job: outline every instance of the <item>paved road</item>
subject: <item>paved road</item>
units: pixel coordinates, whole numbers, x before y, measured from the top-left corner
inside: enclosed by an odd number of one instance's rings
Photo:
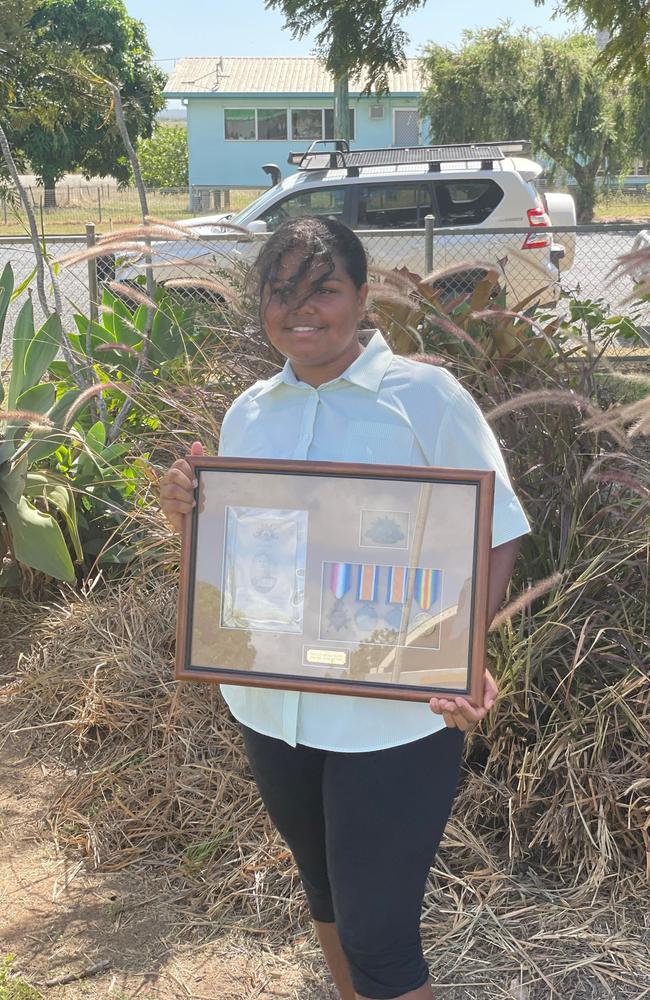
[[[611,279],[610,273],[618,257],[631,249],[635,233],[614,231],[605,233],[579,234],[574,264],[571,270],[563,274],[563,284],[576,291],[578,297],[606,299],[613,312],[629,312],[631,307],[625,301],[631,290],[631,282],[624,278]],[[74,312],[88,313],[88,268],[85,262],[60,270],[60,281],[64,302],[64,317],[67,325],[74,330]],[[17,285],[29,276],[34,266],[33,250],[26,243],[12,244],[0,243],[0,272],[8,261],[13,267]],[[404,239],[399,233],[394,236],[387,236],[382,244],[381,257],[375,252],[376,263],[386,267],[400,266],[400,241]],[[5,338],[0,350],[0,355],[6,357],[9,350],[8,336],[23,299],[11,304],[5,328]],[[55,259],[77,248],[69,243],[63,243],[52,240],[48,245],[51,255]],[[650,304],[642,308],[640,322],[650,329]],[[37,320],[43,318],[33,282],[34,309]],[[467,259],[467,239],[464,248],[459,247],[459,259]],[[81,240],[78,249],[84,247]]]
[[[631,305],[628,301],[633,286],[630,278],[611,275],[612,269],[621,256],[631,251],[636,234],[628,232],[627,233],[579,234],[574,267],[563,276],[563,283],[579,297],[603,299],[609,303],[613,312],[630,313]],[[640,307],[640,322],[650,328],[650,303]]]
[[[75,330],[73,315],[77,312],[84,314],[88,314],[88,267],[85,262],[65,269],[59,269],[59,277],[64,303],[64,319],[69,329]],[[33,249],[27,244],[22,242],[15,244],[0,243],[0,274],[9,262],[14,272],[14,286],[17,287],[32,274],[35,264]],[[11,334],[15,320],[25,300],[27,293],[25,292],[9,306],[2,343],[0,347],[0,357],[5,358],[9,355]],[[51,257],[55,259],[85,246],[85,241],[81,240],[78,246],[52,241],[48,246]],[[44,318],[36,290],[35,278],[31,284],[35,322],[42,322]],[[53,303],[49,281],[46,281],[48,300]]]

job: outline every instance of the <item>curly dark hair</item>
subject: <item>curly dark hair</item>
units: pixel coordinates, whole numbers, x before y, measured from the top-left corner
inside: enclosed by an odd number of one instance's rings
[[[343,262],[346,272],[358,290],[366,283],[368,267],[366,253],[362,243],[353,231],[340,221],[323,216],[304,216],[284,223],[270,236],[256,260],[253,271],[260,300],[266,287],[277,280],[282,261],[286,254],[296,250],[301,251],[301,262],[296,272],[284,283],[287,296],[314,267],[324,263],[326,269],[316,281],[319,285],[326,281],[335,268],[335,256]]]

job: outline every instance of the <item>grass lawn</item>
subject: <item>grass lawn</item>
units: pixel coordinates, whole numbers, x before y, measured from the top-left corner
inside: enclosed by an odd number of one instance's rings
[[[613,219],[641,220],[650,222],[650,195],[645,199],[621,198],[598,201],[596,208],[594,220],[595,222]]]
[[[46,234],[76,234],[85,233],[85,223],[94,222],[98,233],[103,233],[139,222],[141,218],[139,200],[135,190],[111,191],[110,196],[98,197],[94,189],[72,189],[71,197],[64,191],[59,194],[59,204],[55,209],[42,210],[38,205],[34,206],[38,228]],[[204,213],[191,212],[188,208],[188,192],[165,193],[158,191],[148,193],[149,215],[173,221],[201,214],[213,214],[219,211],[239,211],[260,194],[262,189],[246,189],[230,191],[230,208],[212,209]],[[0,204],[0,236],[27,235],[28,231],[22,214],[18,217],[7,208],[6,216]]]

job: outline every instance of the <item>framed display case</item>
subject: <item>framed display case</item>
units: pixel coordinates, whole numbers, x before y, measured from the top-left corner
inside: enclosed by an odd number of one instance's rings
[[[465,696],[476,705],[482,702],[494,473],[489,471],[275,460],[199,457],[188,458],[198,482],[197,505],[188,517],[183,541],[177,634],[176,678],[180,679],[422,701],[441,693]]]

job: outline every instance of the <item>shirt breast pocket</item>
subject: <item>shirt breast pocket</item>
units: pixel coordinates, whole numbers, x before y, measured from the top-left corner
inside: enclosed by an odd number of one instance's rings
[[[350,462],[381,464],[410,464],[413,447],[414,436],[410,429],[386,423],[367,421],[350,421],[346,429],[343,459]]]

